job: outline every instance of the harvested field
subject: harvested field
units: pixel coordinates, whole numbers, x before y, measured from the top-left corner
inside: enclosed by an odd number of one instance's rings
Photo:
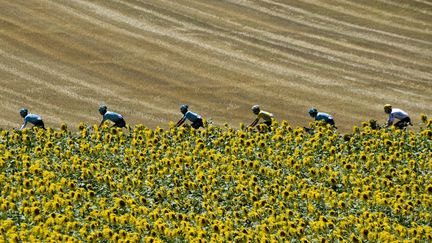
[[[177,121],[181,115],[178,109],[180,104],[188,103],[192,110],[220,125],[226,122],[236,127],[240,122],[249,123],[255,118],[250,110],[251,104],[260,104],[263,109],[274,113],[278,120],[285,119],[297,126],[305,125],[311,120],[306,109],[311,106],[334,115],[338,127],[346,131],[362,121],[373,119],[384,122],[386,118],[382,108],[385,103],[390,103],[408,112],[418,124],[420,113],[432,114],[432,2],[424,0],[333,1],[241,0],[201,0],[197,1],[175,0],[0,0],[0,95],[1,108],[0,127],[5,128],[18,128],[22,121],[18,113],[19,107],[26,106],[32,112],[42,115],[48,126],[58,128],[62,122],[75,126],[81,121],[91,124],[100,122],[101,117],[97,111],[99,104],[104,103],[112,110],[122,113],[130,124],[142,123],[150,127],[167,127],[170,121]]]

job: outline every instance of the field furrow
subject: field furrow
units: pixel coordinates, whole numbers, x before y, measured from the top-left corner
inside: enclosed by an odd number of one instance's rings
[[[0,118],[1,126],[5,128],[18,127],[21,122],[18,111],[23,106],[43,116],[49,126],[59,127],[61,122],[80,123],[97,123],[101,118],[97,111],[98,106],[104,103],[112,110],[122,113],[131,125],[141,123],[151,127],[167,127],[169,122],[180,118],[179,105],[187,102],[193,110],[217,124],[229,123],[234,126],[252,121],[254,117],[249,108],[254,104],[260,104],[266,110],[273,112],[277,119],[285,119],[294,125],[302,126],[310,121],[306,108],[314,106],[333,115],[340,129],[345,130],[365,120],[374,119],[384,122],[386,117],[382,110],[383,104],[390,103],[407,111],[416,124],[421,113],[432,114],[432,3],[423,0],[377,1],[321,0],[317,1],[249,0],[200,1],[180,0],[99,0],[95,1],[79,0],[18,0],[14,1],[0,0],[0,91],[4,117]]]

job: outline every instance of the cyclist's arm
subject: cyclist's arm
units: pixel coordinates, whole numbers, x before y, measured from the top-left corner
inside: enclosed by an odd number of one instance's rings
[[[186,117],[184,116],[177,122],[176,127],[178,127],[184,123],[186,119]]]
[[[27,122],[25,119],[24,122],[20,128],[21,131],[25,126],[26,126]]]
[[[391,115],[390,114],[388,121],[387,122],[387,126],[389,126],[393,125],[394,117]]]
[[[249,127],[253,127],[258,123],[259,119],[259,117],[257,117],[251,124],[250,126],[249,124]]]
[[[104,118],[103,118],[98,127],[100,128],[102,126],[106,119]]]

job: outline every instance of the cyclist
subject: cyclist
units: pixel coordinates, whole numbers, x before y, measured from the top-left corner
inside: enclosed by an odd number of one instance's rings
[[[261,119],[264,121],[260,124],[265,124],[270,127],[272,124],[272,120],[274,119],[274,115],[271,113],[260,109],[259,105],[253,105],[251,109],[254,114],[258,116],[256,118],[249,126],[249,127],[253,127],[257,125],[260,119]]]
[[[30,114],[28,113],[28,109],[24,108],[21,108],[19,112],[22,118],[24,118],[24,122],[20,128],[21,131],[27,124],[28,123],[32,123],[34,126],[39,127],[45,129],[44,123],[40,115],[34,114]]]
[[[336,128],[334,120],[332,116],[326,113],[322,112],[317,112],[319,111],[315,108],[313,107],[308,110],[309,115],[315,119],[315,121],[323,121],[328,124]]]
[[[118,113],[110,111],[107,110],[107,106],[106,105],[102,105],[99,107],[99,111],[102,116],[103,114],[103,118],[100,124],[99,125],[99,129],[103,124],[107,119],[115,123],[110,127],[119,127],[121,128],[126,127],[126,123],[122,115]]]
[[[203,120],[201,116],[193,112],[188,110],[188,105],[186,104],[184,104],[180,106],[180,110],[183,115],[183,117],[177,122],[176,127],[178,127],[182,125],[186,120],[187,119],[192,122],[191,125],[193,128],[197,129],[201,127],[204,127]]]
[[[389,104],[385,104],[387,105],[384,105],[384,112],[389,115],[388,121],[387,122],[387,126],[389,126],[393,125],[394,120],[396,119],[400,120],[394,124],[394,126],[400,129],[407,127],[409,125],[413,125],[409,116],[406,112],[400,109],[396,108],[391,108],[393,107]]]

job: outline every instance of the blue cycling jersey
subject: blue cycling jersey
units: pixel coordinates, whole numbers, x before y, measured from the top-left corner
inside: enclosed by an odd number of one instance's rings
[[[114,112],[108,111],[103,115],[103,119],[102,122],[106,120],[111,120],[109,121],[116,122],[122,120],[123,118],[121,114]]]
[[[200,116],[197,114],[193,112],[189,111],[188,111],[184,114],[184,118],[185,118],[191,121],[191,122],[195,122],[199,120],[200,118],[201,120],[201,116]]]
[[[41,116],[40,116],[36,114],[29,114],[24,118],[24,122],[29,122],[33,124],[38,121],[42,120]]]
[[[322,121],[328,122],[329,120],[333,120],[333,117],[330,115],[326,113],[322,112],[318,112],[316,118],[315,116],[315,120],[319,121],[323,120]]]

